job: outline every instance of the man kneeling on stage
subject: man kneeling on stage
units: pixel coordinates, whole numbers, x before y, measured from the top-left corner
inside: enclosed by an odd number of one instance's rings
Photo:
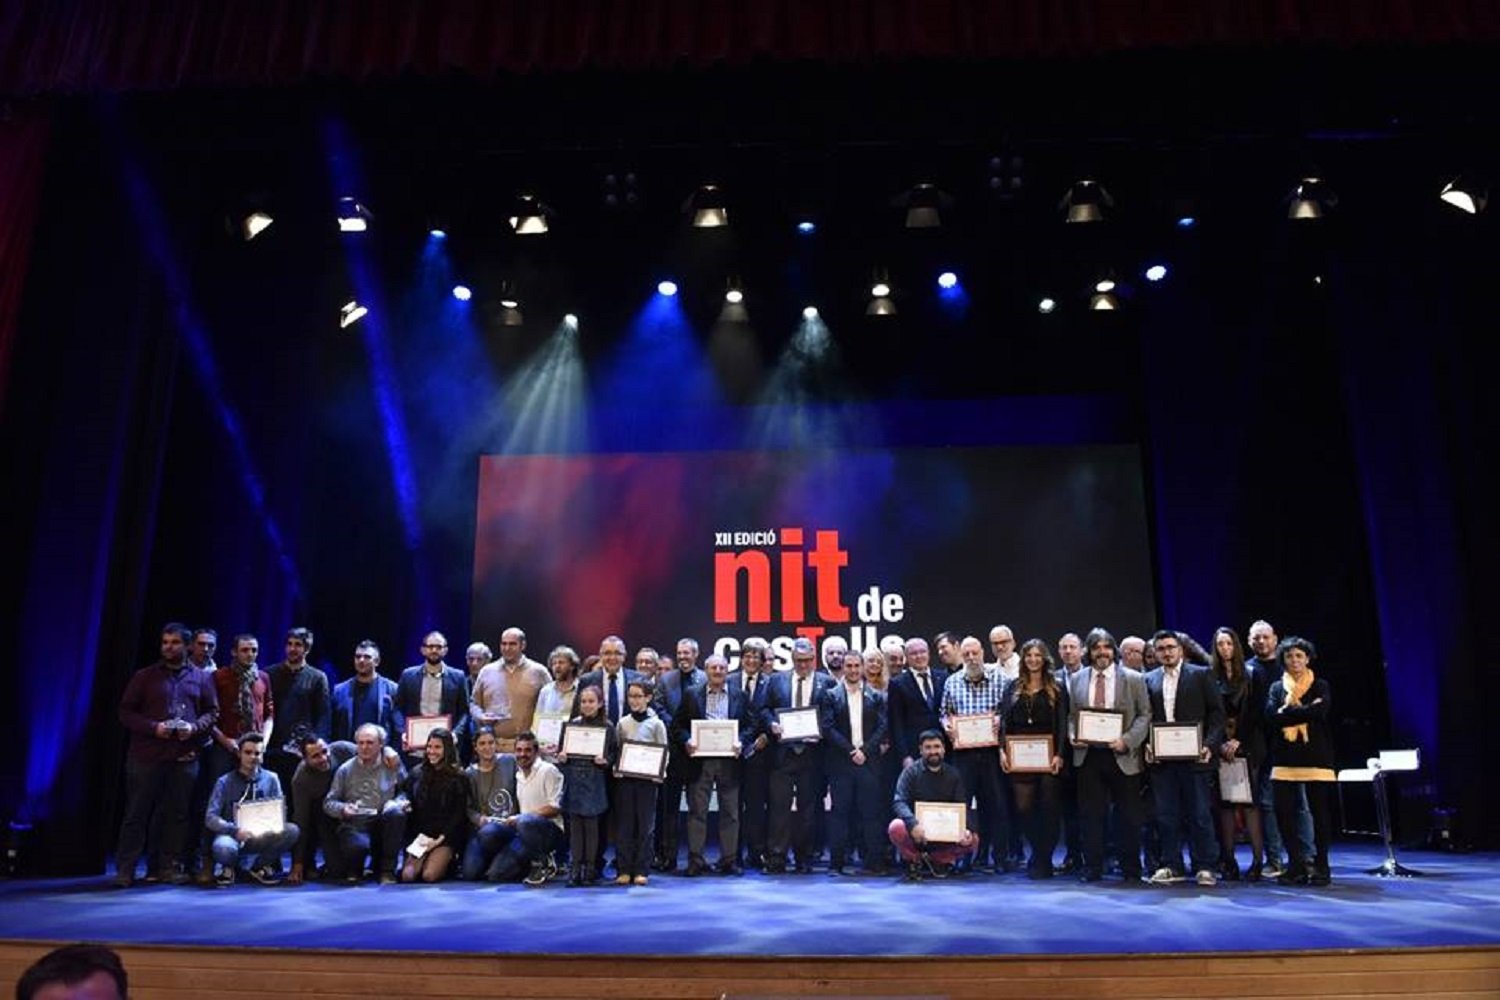
[[[517,811],[489,825],[487,849],[495,852],[484,870],[484,879],[494,882],[513,881],[526,872],[523,882],[530,887],[541,887],[559,871],[553,855],[563,841],[563,825],[561,805],[564,776],[556,766],[539,758],[536,735],[528,731],[518,734],[514,744],[514,780]]]
[[[264,751],[264,736],[253,731],[242,734],[237,742],[238,768],[218,778],[211,793],[205,816],[206,827],[213,836],[211,850],[215,866],[214,881],[221,887],[235,882],[240,854],[254,854],[256,858],[250,874],[258,882],[269,885],[281,881],[281,856],[296,845],[300,829],[286,818],[286,806],[278,775],[261,767]]]
[[[945,748],[942,736],[937,730],[926,730],[919,738],[920,758],[904,769],[897,782],[893,802],[894,817],[888,828],[889,839],[907,866],[907,878],[916,880],[925,877],[942,878],[951,872],[956,862],[973,854],[978,840],[971,828],[963,829],[959,841],[939,843],[928,839],[927,832],[917,820],[915,810],[916,803],[967,803],[968,797],[962,777],[958,770],[944,761]]]
[[[325,814],[339,821],[336,847],[327,859],[346,883],[356,884],[363,874],[366,857],[370,858],[383,885],[396,883],[402,854],[409,801],[401,790],[402,774],[385,766],[382,759],[386,735],[383,727],[367,722],[355,731],[356,756],[338,768],[324,803]]]

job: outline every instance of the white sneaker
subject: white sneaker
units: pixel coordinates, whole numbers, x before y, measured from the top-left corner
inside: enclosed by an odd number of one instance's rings
[[[1157,869],[1147,880],[1150,884],[1159,885],[1167,885],[1177,881],[1177,878],[1169,867],[1164,866]]]
[[[1208,870],[1201,870],[1196,873],[1195,878],[1197,885],[1204,887],[1214,887],[1217,883],[1217,879],[1214,873]]]

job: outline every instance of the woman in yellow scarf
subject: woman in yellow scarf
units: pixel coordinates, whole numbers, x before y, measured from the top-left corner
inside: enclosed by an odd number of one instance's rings
[[[1316,676],[1311,667],[1317,652],[1310,641],[1291,635],[1278,644],[1276,656],[1284,674],[1270,688],[1266,708],[1271,748],[1273,793],[1277,820],[1282,829],[1295,829],[1299,785],[1305,789],[1314,824],[1315,858],[1311,871],[1296,859],[1278,880],[1285,884],[1327,885],[1330,881],[1328,850],[1331,837],[1329,791],[1336,779],[1331,725],[1327,722],[1332,699],[1328,682]]]

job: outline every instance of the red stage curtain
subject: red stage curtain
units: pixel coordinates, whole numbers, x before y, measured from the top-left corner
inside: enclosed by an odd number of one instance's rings
[[[43,168],[48,143],[50,118],[44,107],[28,107],[21,109],[12,109],[0,121],[0,413],[3,408],[32,238],[40,203]]]
[[[320,77],[359,80],[409,73],[425,75],[454,72],[475,76],[580,69],[655,69],[809,59],[841,63],[900,60],[1094,55],[1128,50],[1230,46],[1414,46],[1494,42],[1500,38],[1500,7],[1489,0],[426,0],[24,0],[0,4],[0,94],[173,88],[186,85],[283,85]]]

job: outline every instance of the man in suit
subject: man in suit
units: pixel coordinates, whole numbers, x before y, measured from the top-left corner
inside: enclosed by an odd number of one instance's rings
[[[468,680],[464,671],[446,664],[444,658],[448,650],[448,642],[442,633],[434,631],[424,637],[421,648],[424,663],[404,669],[398,682],[394,708],[395,731],[391,740],[400,744],[406,755],[408,767],[420,762],[424,747],[406,745],[406,718],[420,716],[446,716],[450,719],[447,727],[457,740],[467,729],[468,701]],[[468,747],[463,752],[466,758]]]
[[[769,780],[773,755],[769,751],[769,737],[762,725],[772,671],[768,663],[769,646],[763,639],[753,638],[745,641],[740,656],[740,669],[730,674],[728,683],[741,689],[756,723],[756,736],[741,763],[740,786],[740,810],[741,842],[745,865],[758,869],[762,868],[767,844]]]
[[[383,729],[382,745],[391,733],[399,732],[394,705],[397,689],[395,682],[378,674],[380,651],[376,643],[366,638],[356,646],[354,654],[355,676],[335,686],[331,695],[332,739],[352,741],[359,727],[367,723],[377,725]]]
[[[655,833],[656,855],[652,867],[659,872],[672,873],[677,870],[681,802],[689,777],[690,760],[680,746],[674,745],[670,749],[667,776],[658,799],[658,813]],[[682,698],[687,689],[706,683],[705,672],[698,668],[699,644],[691,637],[684,637],[676,643],[674,668],[658,677],[652,705],[670,733],[675,715],[680,711]]]
[[[1090,667],[1077,670],[1069,679],[1070,708],[1069,731],[1072,735],[1083,843],[1081,881],[1092,882],[1102,879],[1105,827],[1111,802],[1117,811],[1118,858],[1126,885],[1140,885],[1140,796],[1141,748],[1147,737],[1151,720],[1150,702],[1143,676],[1116,663],[1116,643],[1110,632],[1096,627],[1085,637],[1083,648]],[[1107,744],[1086,744],[1077,738],[1080,712],[1092,709],[1117,712],[1121,715],[1121,735]]]
[[[830,874],[845,875],[851,846],[858,844],[864,872],[879,875],[885,873],[887,840],[884,832],[890,815],[890,790],[881,786],[877,763],[880,746],[888,734],[885,698],[863,682],[863,655],[853,651],[845,651],[841,681],[828,690],[822,701],[820,729],[825,736],[823,758],[832,800],[829,824]]]
[[[1162,855],[1160,866],[1149,878],[1154,885],[1185,880],[1181,858],[1182,829],[1185,821],[1189,835],[1190,857],[1198,886],[1214,886],[1219,852],[1214,832],[1210,798],[1210,769],[1224,741],[1226,715],[1219,691],[1209,668],[1184,662],[1184,650],[1175,632],[1160,630],[1151,639],[1158,666],[1144,676],[1156,724],[1199,724],[1201,728],[1200,752],[1195,760],[1155,760],[1148,745],[1147,758]]]
[[[629,683],[650,680],[635,669],[625,667],[626,655],[626,644],[620,636],[610,635],[601,642],[599,653],[599,669],[584,674],[575,688],[576,693],[590,686],[598,687],[602,694],[605,711],[611,726],[616,725],[623,714],[628,714],[629,710],[626,700],[626,693]],[[575,692],[572,714],[578,715],[577,696]]]
[[[806,741],[782,742],[782,726],[776,721],[778,709],[818,708],[825,692],[833,685],[832,677],[816,669],[816,650],[811,640],[799,636],[793,643],[793,670],[772,677],[763,715],[763,725],[772,735],[774,759],[769,786],[769,835],[765,870],[772,874],[785,873],[788,846],[792,849],[798,874],[810,874],[814,845],[814,815],[822,806],[823,776],[817,744],[822,736]]]
[[[709,804],[715,790],[718,796],[720,859],[718,872],[735,876],[743,873],[738,861],[739,845],[740,761],[753,747],[759,726],[741,685],[728,683],[728,663],[724,657],[714,653],[704,662],[705,683],[686,690],[670,730],[670,742],[688,757],[689,813],[687,824],[689,859],[685,874],[692,878],[709,870],[705,855]],[[732,720],[737,723],[739,739],[733,756],[700,756],[700,747],[693,741],[692,724],[696,720]]]
[[[889,682],[888,715],[893,751],[898,754],[904,768],[920,758],[919,741],[921,734],[929,730],[940,730],[940,706],[948,672],[945,668],[929,666],[930,654],[926,640],[912,637],[905,644],[906,669]]]

